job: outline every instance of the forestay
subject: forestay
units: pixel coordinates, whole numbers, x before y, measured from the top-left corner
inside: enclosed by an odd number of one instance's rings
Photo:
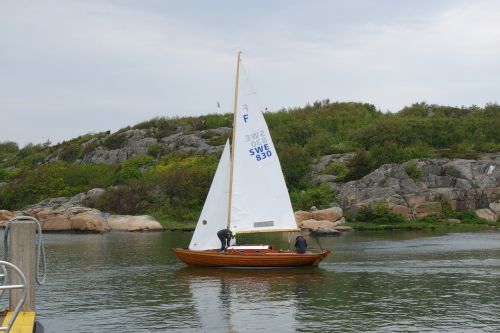
[[[233,232],[264,232],[297,230],[297,226],[293,212],[288,192],[278,157],[263,115],[255,101],[255,95],[241,93],[235,124],[234,154],[232,200],[230,227]]]
[[[230,153],[229,142],[227,142],[217,168],[207,197],[191,241],[189,247],[192,250],[204,250],[220,248],[220,241],[217,235],[218,231],[227,227],[228,210],[229,186],[230,158]]]

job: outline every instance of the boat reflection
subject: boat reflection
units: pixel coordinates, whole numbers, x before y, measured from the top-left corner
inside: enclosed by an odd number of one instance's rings
[[[323,276],[321,270],[297,269],[228,269],[186,267],[179,270],[177,278],[187,284],[194,309],[196,325],[202,332],[226,332],[255,331],[273,327],[280,327],[280,331],[295,331],[298,325],[297,318],[300,298],[305,297],[313,285],[321,283]]]

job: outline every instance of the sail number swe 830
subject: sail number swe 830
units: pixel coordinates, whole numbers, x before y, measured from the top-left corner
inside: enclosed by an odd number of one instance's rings
[[[250,143],[253,148],[249,149],[250,156],[254,157],[257,161],[261,161],[272,156],[273,154],[271,148],[267,142],[268,142],[266,138],[265,133],[262,129],[258,131],[245,135],[246,141]]]
[[[259,146],[251,149],[249,150],[250,156],[255,156],[256,161],[260,161],[272,156],[272,152],[269,147],[268,144],[264,144],[264,145]]]

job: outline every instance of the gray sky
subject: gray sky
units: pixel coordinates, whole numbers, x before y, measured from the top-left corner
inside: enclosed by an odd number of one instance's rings
[[[301,106],[317,100],[370,102],[383,111],[398,111],[404,106],[420,101],[457,106],[499,102],[500,74],[500,1],[346,1],[321,0],[185,1],[71,0],[49,1],[1,0],[0,5],[0,141],[13,140],[23,145],[29,142],[40,143],[49,139],[55,143],[87,133],[117,129],[159,116],[197,115],[231,111],[237,50],[243,51],[244,63],[262,105],[270,110]]]

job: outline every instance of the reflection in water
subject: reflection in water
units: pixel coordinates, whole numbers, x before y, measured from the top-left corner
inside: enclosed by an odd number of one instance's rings
[[[217,269],[188,267],[176,260],[171,248],[188,244],[192,234],[180,232],[159,233],[112,233],[103,235],[53,234],[44,235],[47,257],[48,279],[46,284],[37,290],[37,314],[48,332],[251,332],[262,331],[287,332],[500,332],[500,232],[439,235],[418,233],[352,233],[339,237],[321,239],[322,245],[334,251],[317,269]],[[286,249],[288,240],[277,237],[268,241]]]
[[[296,269],[273,269],[269,270],[204,268],[186,267],[178,271],[175,277],[188,283],[201,331],[212,332],[228,332],[255,331],[263,328],[267,328],[287,332],[294,332],[297,326],[296,321],[299,299],[312,285],[317,283],[321,277],[321,273],[316,271]]]

